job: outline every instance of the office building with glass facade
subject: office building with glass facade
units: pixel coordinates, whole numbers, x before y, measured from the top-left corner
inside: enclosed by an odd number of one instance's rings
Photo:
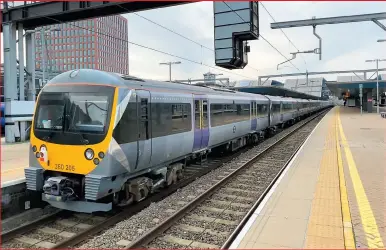
[[[45,68],[46,72],[64,72],[70,70],[83,68],[96,69],[124,74],[128,74],[128,26],[127,19],[119,15],[117,16],[109,16],[92,19],[46,26],[42,28],[37,28],[35,35],[36,41],[36,70],[42,70],[43,66],[43,52],[45,55]]]

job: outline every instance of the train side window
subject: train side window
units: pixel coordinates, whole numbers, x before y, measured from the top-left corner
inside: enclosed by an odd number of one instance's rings
[[[232,123],[235,119],[237,115],[236,110],[236,105],[234,104],[225,104],[224,107],[224,114],[223,125]]]
[[[195,127],[196,129],[200,129],[200,102],[199,100],[195,100],[194,102],[195,118]]]
[[[203,128],[207,128],[209,126],[208,121],[208,107],[207,100],[203,100],[203,125],[202,123],[203,127]]]
[[[210,111],[211,127],[215,127],[218,126],[223,125],[223,115],[224,111],[223,104],[210,104]]]
[[[182,103],[178,103],[180,104],[171,104],[172,106],[172,120],[171,133],[174,134],[190,131],[191,129],[190,105],[191,104]]]
[[[149,126],[149,110],[148,99],[146,98],[141,98],[140,101],[140,130],[139,139],[146,140],[150,139]]]
[[[250,104],[243,104],[241,105],[242,109],[242,119],[240,120],[245,121],[250,120]]]
[[[252,101],[250,107],[251,105],[251,109],[250,118],[253,119],[254,117],[255,107],[255,103],[256,102]]]

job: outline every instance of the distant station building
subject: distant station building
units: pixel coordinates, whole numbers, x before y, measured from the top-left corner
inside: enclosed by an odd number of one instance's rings
[[[327,82],[325,78],[321,77],[317,78],[311,78],[305,79],[307,78],[295,79],[287,79],[284,84],[284,87],[291,90],[301,92],[310,95],[325,99],[330,95],[330,92],[327,86],[326,82]]]
[[[251,87],[258,86],[258,81],[256,80],[239,80],[234,87]],[[283,83],[275,80],[268,80],[264,82],[262,86],[276,86],[283,87],[284,85]]]

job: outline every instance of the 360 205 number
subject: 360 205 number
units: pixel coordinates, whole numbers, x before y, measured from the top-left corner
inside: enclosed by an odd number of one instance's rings
[[[55,164],[55,170],[60,170],[65,171],[63,170],[73,172],[75,171],[75,166],[71,165],[59,164]]]

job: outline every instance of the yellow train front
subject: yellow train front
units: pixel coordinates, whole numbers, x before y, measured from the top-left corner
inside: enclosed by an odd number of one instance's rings
[[[25,174],[27,189],[41,193],[43,200],[58,208],[81,212],[108,211],[112,209],[111,196],[106,201],[92,202],[114,193],[113,190],[103,190],[103,181],[113,182],[112,178],[102,178],[102,176],[114,176],[109,167],[110,161],[107,156],[111,145],[113,129],[116,117],[117,97],[120,91],[129,91],[118,78],[111,74],[85,70],[65,72],[52,80],[40,92],[35,109],[34,119],[31,127],[30,144],[29,167],[25,169]]]

